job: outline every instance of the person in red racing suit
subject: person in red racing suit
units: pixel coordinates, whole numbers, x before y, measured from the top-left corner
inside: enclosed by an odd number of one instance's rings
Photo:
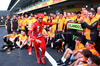
[[[32,24],[30,29],[28,33],[28,34],[32,39],[33,37],[34,42],[34,46],[37,59],[37,63],[40,64],[40,60],[39,51],[39,47],[42,49],[41,54],[41,60],[43,64],[45,64],[44,57],[46,49],[45,40],[43,36],[42,31],[44,29],[44,25],[53,25],[58,23],[55,23],[47,22],[43,21],[43,19],[44,15],[42,13],[38,13],[37,16],[37,21]],[[33,31],[33,35],[32,33]]]

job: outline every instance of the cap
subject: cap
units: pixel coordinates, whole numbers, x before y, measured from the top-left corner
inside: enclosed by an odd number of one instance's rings
[[[38,12],[37,17],[42,18],[45,16],[41,13],[39,13]]]

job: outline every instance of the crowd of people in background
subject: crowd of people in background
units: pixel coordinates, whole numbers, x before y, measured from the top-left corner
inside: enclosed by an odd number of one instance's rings
[[[47,22],[51,22],[53,23],[57,22],[59,24],[52,25],[48,25],[44,26],[44,28],[42,32],[45,38],[47,48],[48,47],[52,47],[50,48],[58,49],[57,52],[59,53],[63,53],[64,51],[64,55],[62,57],[57,63],[59,65],[65,64],[68,59],[70,59],[69,65],[72,66],[99,66],[100,64],[100,56],[96,49],[99,49],[100,47],[100,40],[99,42],[100,36],[100,7],[97,8],[97,13],[94,8],[92,8],[89,10],[88,10],[84,7],[80,10],[82,11],[74,12],[59,12],[58,14],[52,13],[51,12],[49,16],[48,17],[46,12],[43,13],[44,15],[43,21]],[[32,24],[36,21],[37,21],[37,16],[35,13],[33,16],[32,12],[30,15],[25,14],[19,15],[17,18],[14,14],[12,20],[8,14],[7,16],[7,20],[5,22],[5,28],[7,29],[8,35],[3,36],[4,44],[2,48],[4,50],[0,50],[1,51],[5,52],[6,50],[6,49],[10,48],[10,50],[12,50],[16,48],[21,48],[19,49],[25,48],[29,48],[31,42],[33,48],[34,46],[34,41],[32,42],[30,41],[31,39],[29,35],[28,36],[28,32]],[[77,30],[69,28],[68,27],[68,23],[77,23],[82,25],[80,26],[84,29],[82,30]],[[65,47],[67,44],[67,49],[65,49]],[[31,55],[31,53],[29,50],[29,55]],[[74,39],[73,36],[76,36]],[[34,32],[33,33],[34,35]]]

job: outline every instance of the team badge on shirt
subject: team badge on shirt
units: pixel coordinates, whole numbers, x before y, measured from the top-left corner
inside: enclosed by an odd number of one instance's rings
[[[40,26],[37,26],[37,32],[39,32],[39,30]]]
[[[42,26],[44,26],[43,23]]]
[[[37,28],[40,28],[40,26],[37,26]]]

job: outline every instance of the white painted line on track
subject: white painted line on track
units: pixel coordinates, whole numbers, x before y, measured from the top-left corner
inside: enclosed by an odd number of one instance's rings
[[[57,66],[57,63],[56,62],[50,54],[46,51],[45,50],[45,55],[49,61],[52,65],[53,66]],[[39,47],[40,51],[42,51],[41,48],[40,49]]]

